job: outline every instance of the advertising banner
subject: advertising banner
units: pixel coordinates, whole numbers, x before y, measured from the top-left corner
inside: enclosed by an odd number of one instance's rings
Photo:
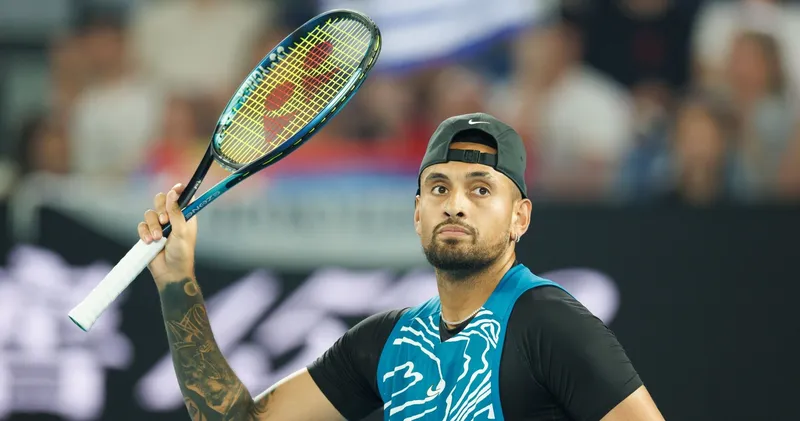
[[[518,247],[519,259],[535,271],[561,283],[614,330],[668,420],[800,420],[800,412],[793,400],[800,375],[796,361],[800,329],[792,302],[800,293],[796,263],[800,259],[798,209],[726,209],[710,210],[574,208],[536,207],[531,228]],[[36,242],[16,243],[0,233],[0,420],[167,420],[188,419],[170,361],[156,287],[145,272],[87,334],[81,331],[66,318],[67,311],[91,289],[129,247],[55,209],[41,208]],[[387,269],[324,265],[306,270],[275,270],[267,266],[233,267],[206,257],[199,260],[197,271],[218,344],[253,395],[316,358],[350,327],[368,315],[386,309],[414,305],[436,293],[434,274],[426,265]]]

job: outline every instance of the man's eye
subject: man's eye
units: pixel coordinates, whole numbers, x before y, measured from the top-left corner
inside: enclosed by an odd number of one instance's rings
[[[437,195],[446,194],[447,192],[447,188],[443,186],[439,185],[434,187],[433,186],[432,193],[435,194],[439,194]]]
[[[485,187],[479,187],[475,189],[474,192],[479,195],[482,196],[488,195],[491,192]]]

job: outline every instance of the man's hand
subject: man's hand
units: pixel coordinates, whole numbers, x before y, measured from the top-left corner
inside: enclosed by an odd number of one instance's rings
[[[159,289],[163,290],[164,286],[171,282],[177,282],[194,277],[194,255],[197,233],[197,217],[186,221],[178,205],[177,201],[185,186],[177,184],[165,194],[159,192],[154,199],[154,209],[147,210],[144,215],[144,222],[139,223],[138,232],[141,240],[148,244],[162,238],[162,224],[171,223],[172,229],[165,247],[148,266],[151,273]]]

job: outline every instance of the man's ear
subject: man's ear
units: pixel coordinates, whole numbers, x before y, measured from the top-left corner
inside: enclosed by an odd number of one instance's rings
[[[512,216],[512,224],[511,229],[513,241],[518,241],[519,238],[527,232],[531,220],[532,202],[528,199],[521,199],[515,203]]]
[[[415,230],[418,235],[421,235],[420,219],[419,204],[420,200],[420,196],[416,195],[415,199],[414,212],[414,224]]]

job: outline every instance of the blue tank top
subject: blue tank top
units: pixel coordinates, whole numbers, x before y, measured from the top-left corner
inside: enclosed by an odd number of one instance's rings
[[[398,321],[383,348],[378,365],[377,382],[384,405],[384,420],[459,420],[503,420],[499,390],[500,363],[508,320],[515,302],[526,290],[547,285],[564,289],[554,282],[538,277],[522,264],[518,264],[507,272],[486,302],[465,328],[445,342],[441,342],[439,329],[441,306],[438,296],[405,312]]]

